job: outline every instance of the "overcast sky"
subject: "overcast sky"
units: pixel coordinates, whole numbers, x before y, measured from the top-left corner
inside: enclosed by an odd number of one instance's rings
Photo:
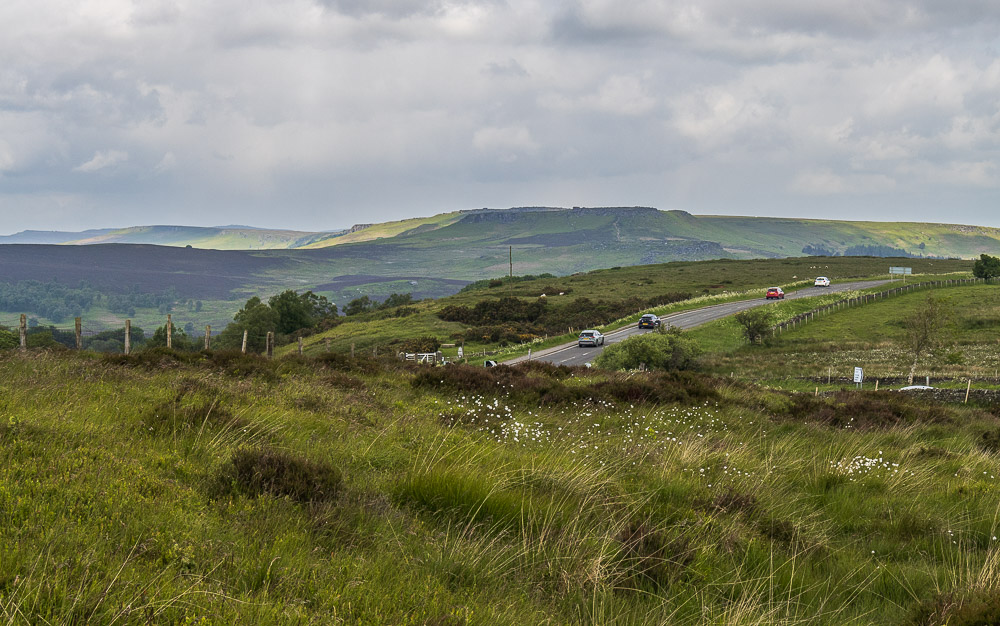
[[[694,213],[933,221],[1000,226],[1000,4],[995,0],[818,0],[629,0],[177,0],[3,0],[0,11],[0,234],[31,228],[64,230],[145,224],[250,225],[315,231],[479,207],[643,205]]]

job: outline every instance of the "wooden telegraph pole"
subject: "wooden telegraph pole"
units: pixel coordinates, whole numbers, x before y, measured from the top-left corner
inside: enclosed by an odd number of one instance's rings
[[[131,320],[127,318],[125,322],[124,343],[124,353],[127,357],[130,353],[131,345]]]
[[[26,342],[27,330],[27,321],[26,314],[21,314],[20,317],[19,329],[20,343],[20,349],[24,352],[27,348]]]
[[[248,330],[244,329],[243,333],[241,353],[246,355],[247,346],[248,334]]]
[[[204,347],[205,351],[210,350],[211,342],[211,326],[207,324],[205,328]]]
[[[75,344],[78,351],[82,349],[82,317],[75,317]]]
[[[171,314],[167,313],[166,334],[166,347],[171,350],[172,347],[172,323]]]

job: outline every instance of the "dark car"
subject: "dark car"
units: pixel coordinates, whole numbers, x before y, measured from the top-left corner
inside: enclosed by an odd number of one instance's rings
[[[657,328],[661,325],[661,321],[656,315],[652,314],[645,314],[641,316],[638,322],[638,328],[648,328],[653,329]]]

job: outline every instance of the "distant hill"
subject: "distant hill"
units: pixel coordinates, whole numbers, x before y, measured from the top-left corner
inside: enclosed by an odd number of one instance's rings
[[[28,231],[1,238],[0,242],[35,245],[0,246],[0,282],[34,279],[75,284],[84,280],[106,291],[175,289],[185,297],[240,300],[285,289],[316,289],[340,304],[362,295],[381,299],[391,293],[413,293],[414,297],[436,297],[454,293],[468,282],[507,275],[510,270],[519,275],[552,273],[561,276],[597,269],[682,261],[848,255],[972,258],[982,253],[1000,255],[1000,229],[974,226],[898,222],[866,222],[692,215],[682,211],[663,211],[647,207],[610,207],[582,208],[523,207],[503,210],[480,209],[384,223],[362,224],[336,233],[230,228],[155,226],[95,230],[78,233]]]
[[[125,243],[226,250],[320,249],[373,242],[423,249],[432,247],[441,252],[470,247],[512,246],[522,251],[521,262],[532,262],[532,248],[562,249],[561,261],[546,253],[547,261],[557,263],[566,271],[579,271],[570,259],[586,249],[582,267],[593,269],[594,254],[610,262],[628,264],[712,258],[771,258],[808,255],[852,255],[950,257],[969,258],[1000,250],[1000,229],[977,226],[908,222],[871,222],[729,216],[698,216],[682,211],[662,211],[648,207],[599,207],[595,208],[520,207],[508,209],[475,209],[381,223],[359,224],[341,231],[315,232],[255,228],[251,226],[200,227],[161,225],[70,232],[58,231],[25,231],[0,238],[0,243],[78,245]]]

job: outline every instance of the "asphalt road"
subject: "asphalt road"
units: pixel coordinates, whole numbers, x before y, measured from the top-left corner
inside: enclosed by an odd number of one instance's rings
[[[662,322],[685,330],[720,319],[747,309],[774,303],[762,297],[758,299],[726,303],[673,314],[661,318]],[[582,365],[593,361],[604,347],[578,347],[576,341],[547,349],[531,355],[531,360],[539,360],[551,362],[558,365]],[[829,287],[811,287],[788,293],[786,300],[822,295],[827,293],[863,289],[887,283],[887,280],[875,280],[836,284]],[[616,330],[605,335],[605,345],[616,343],[634,335],[653,331],[646,329],[641,330],[633,325]],[[511,364],[527,360],[525,355],[504,363]]]

